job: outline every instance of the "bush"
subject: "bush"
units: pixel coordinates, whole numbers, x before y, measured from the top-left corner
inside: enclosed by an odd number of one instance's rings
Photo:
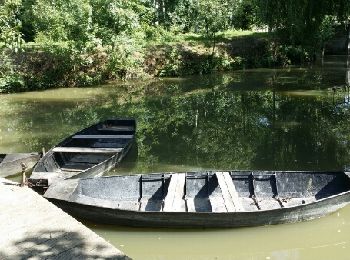
[[[11,60],[13,61],[13,66],[12,81],[6,80],[2,80],[3,89],[9,88],[13,85],[19,85],[10,82],[17,81],[25,86],[25,90],[44,89],[55,87],[82,86],[94,84],[101,82],[104,78],[105,69],[107,61],[107,55],[102,49],[94,48],[88,50],[78,51],[74,46],[64,43],[59,44],[52,44],[30,45],[24,46],[24,51],[16,53],[14,52],[10,53]],[[11,74],[7,73],[7,79]],[[20,90],[24,90],[22,87]]]
[[[108,58],[106,70],[109,79],[117,79],[119,78],[124,80],[137,77],[144,76],[143,64],[144,64],[143,50],[139,44],[135,43],[135,40],[125,37],[121,37],[114,42],[113,46],[108,48]]]
[[[244,60],[240,57],[231,57],[227,51],[223,48],[218,48],[216,52],[212,54],[211,50],[201,45],[192,46],[179,44],[177,45],[170,45],[153,47],[148,50],[148,54],[146,55],[145,64],[146,70],[149,74],[162,77],[171,76],[181,76],[199,74],[207,74],[216,71],[227,71],[233,69],[242,68]]]

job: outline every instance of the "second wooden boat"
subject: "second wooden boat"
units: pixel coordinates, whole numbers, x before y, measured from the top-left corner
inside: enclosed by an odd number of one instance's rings
[[[130,149],[135,137],[136,124],[134,119],[111,119],[96,124],[72,135],[47,152],[41,159],[34,168],[31,176],[29,179],[29,185],[34,188],[40,189],[44,189],[56,181],[67,178],[78,177],[100,176],[111,169],[123,159]]]
[[[64,180],[51,186],[44,195],[48,199],[72,215],[80,218],[102,223],[135,226],[176,227],[229,227],[252,226],[293,222],[314,219],[336,211],[349,203],[350,199],[350,181],[349,174],[344,172],[285,172],[231,171],[229,172],[205,172],[171,173],[143,175],[118,176]]]

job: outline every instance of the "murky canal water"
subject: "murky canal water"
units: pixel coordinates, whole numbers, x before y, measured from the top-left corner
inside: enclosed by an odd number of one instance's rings
[[[81,89],[72,88],[0,96],[0,153],[40,151],[42,147],[49,148],[68,135],[97,121],[111,117],[125,116],[137,118],[137,144],[120,167],[109,174],[137,172],[183,171],[188,170],[215,169],[339,170],[350,163],[350,103],[349,90],[345,88],[347,71],[345,57],[329,57],[323,65],[312,68],[266,69],[239,71],[231,73],[181,79],[166,79],[112,84]],[[315,221],[293,224],[252,228],[184,230],[132,228],[105,226],[86,223],[95,231],[135,259],[350,259],[350,206],[337,213]]]

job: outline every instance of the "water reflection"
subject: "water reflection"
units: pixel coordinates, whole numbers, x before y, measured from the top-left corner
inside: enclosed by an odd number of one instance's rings
[[[120,167],[110,173],[176,171],[209,169],[336,170],[350,164],[349,88],[344,88],[349,82],[348,58],[330,57],[324,63],[324,67],[267,70],[263,69],[180,79],[169,79],[129,82],[81,89],[61,89],[39,92],[5,95],[0,95],[0,153],[40,151],[42,147],[49,148],[68,135],[95,122],[112,117],[135,117],[138,123],[137,144]],[[348,259],[350,210],[348,206],[337,214],[315,221],[299,224],[240,229],[210,230],[182,230],[136,229],[89,225],[96,231],[136,259],[178,259],[181,252],[182,258],[219,259],[332,259]]]
[[[137,259],[233,259],[271,259],[275,260],[288,259],[316,259],[325,260],[332,259],[343,260],[348,259],[350,241],[348,234],[350,227],[350,208],[348,207],[328,217],[309,222],[250,228],[226,229],[205,229],[199,230],[128,228],[97,225],[85,223],[96,232],[120,248],[126,253]]]
[[[0,108],[3,114],[0,120],[0,152],[40,151],[42,147],[49,148],[67,135],[92,123],[111,117],[124,116],[136,118],[138,123],[136,161],[135,154],[113,173],[130,172],[144,172],[207,169],[283,169],[299,170],[304,169],[337,170],[350,163],[348,137],[350,132],[348,102],[349,92],[339,86],[340,79],[344,79],[344,71],[333,72],[331,79],[339,85],[329,84],[329,71],[324,68],[315,69],[261,70],[246,71],[203,77],[194,77],[186,79],[173,79],[104,86],[84,89],[62,89],[39,92],[1,96]]]

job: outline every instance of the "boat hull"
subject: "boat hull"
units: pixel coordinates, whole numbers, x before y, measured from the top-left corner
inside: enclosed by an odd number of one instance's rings
[[[65,180],[54,184],[47,191],[44,196],[70,214],[79,218],[101,223],[134,226],[161,227],[243,227],[298,222],[318,218],[334,212],[348,204],[350,200],[350,181],[349,174],[345,172],[300,172],[224,171],[207,171],[205,172],[170,173],[160,173],[144,175],[125,175]]]
[[[149,227],[174,227],[185,228],[192,227],[221,228],[228,228],[254,226],[288,223],[292,223],[309,220],[316,219],[335,212],[348,204],[350,200],[350,192],[341,194],[312,203],[289,208],[285,208],[270,210],[266,210],[247,212],[154,212],[134,211],[106,208],[53,199],[48,199],[53,203],[68,213],[78,218],[92,221],[97,223],[112,224],[128,226]]]

